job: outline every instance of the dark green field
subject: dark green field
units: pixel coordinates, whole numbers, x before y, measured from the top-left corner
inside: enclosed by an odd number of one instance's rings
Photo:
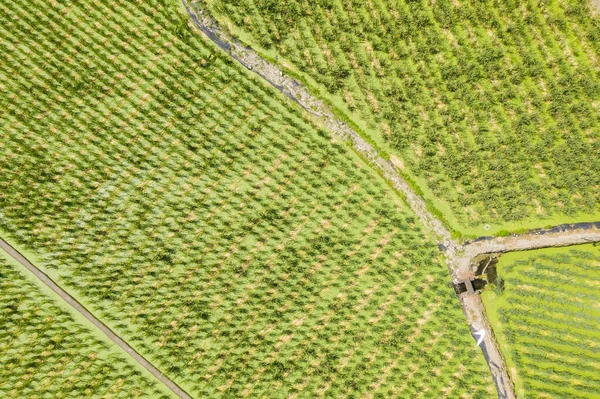
[[[437,207],[454,228],[464,233],[482,235],[502,230],[578,221],[598,220],[600,216],[600,22],[600,15],[592,16],[589,0],[467,1],[326,0],[315,2],[300,0],[281,1],[261,0],[207,0],[204,7],[213,14],[223,27],[306,83],[354,122],[385,151],[400,158],[404,173],[416,181],[433,207]],[[491,224],[490,232],[483,229],[485,224]]]

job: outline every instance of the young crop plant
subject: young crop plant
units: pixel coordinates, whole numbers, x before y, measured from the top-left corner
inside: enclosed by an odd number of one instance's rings
[[[0,150],[0,228],[15,244],[40,257],[39,266],[162,372],[195,398],[419,398],[489,398],[495,391],[481,351],[474,345],[452,289],[447,286],[448,274],[433,240],[425,236],[416,217],[397,194],[343,142],[337,142],[273,89],[255,79],[228,56],[191,30],[183,8],[177,1],[82,0],[74,3],[17,0],[0,4],[0,41],[4,58],[0,66],[2,140]]]
[[[301,80],[362,128],[363,134],[376,141],[381,148],[402,160],[402,173],[412,177],[435,207],[441,209],[452,226],[463,232],[480,235],[519,227],[587,220],[600,216],[600,96],[600,15],[590,12],[590,0],[466,1],[326,0],[322,1],[206,0],[199,7],[210,12],[222,27]],[[490,232],[482,229],[487,223],[491,226]]]
[[[503,284],[497,284],[496,289],[484,292],[483,297],[487,312],[506,359],[516,385],[518,396],[529,398],[597,398],[600,391],[600,377],[597,372],[600,362],[597,346],[600,341],[600,291],[598,285],[598,278],[600,267],[600,246],[584,245],[568,249],[549,249],[504,255],[499,260],[497,272]]]
[[[85,324],[70,312],[60,298],[36,282],[28,272],[0,249],[0,397],[7,398],[119,398],[171,398],[166,388],[130,360],[105,338],[100,337],[92,331],[93,327]]]

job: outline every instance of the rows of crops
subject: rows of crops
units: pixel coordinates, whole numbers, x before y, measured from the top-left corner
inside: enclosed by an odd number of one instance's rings
[[[59,299],[32,282],[32,278],[0,249],[0,398],[88,398],[92,397],[115,398],[168,398],[167,390],[150,376],[142,373],[139,368],[127,360],[125,355],[117,351],[115,346],[98,337],[64,308]]]
[[[302,0],[279,1],[261,0],[208,0],[203,3],[220,22],[266,55],[278,60],[329,95],[332,101],[342,104],[355,121],[363,121],[375,139],[385,143],[403,159],[406,168],[426,189],[428,197],[446,200],[459,223],[464,226],[548,218],[571,217],[582,212],[597,215],[600,210],[600,139],[600,16],[593,17],[589,10],[589,0],[465,1],[326,0],[317,2]]]
[[[600,391],[600,354],[597,349],[600,338],[600,290],[598,278],[600,267],[600,248],[589,245],[570,250],[564,249],[544,250],[506,255],[500,259],[498,274],[504,281],[503,290],[497,289],[495,294],[488,292],[484,294],[484,301],[495,327],[496,332],[508,358],[510,366],[515,368],[517,388],[526,398],[597,398]]]
[[[72,3],[17,0],[0,4],[0,39],[4,60],[0,65],[2,139],[0,150],[0,211],[0,227],[19,243],[44,256],[43,266],[158,368],[196,397],[338,397],[488,397],[494,391],[487,367],[471,339],[433,241],[425,238],[414,215],[386,184],[344,145],[334,141],[267,87],[252,80],[244,71],[189,30],[176,2],[83,1]]]

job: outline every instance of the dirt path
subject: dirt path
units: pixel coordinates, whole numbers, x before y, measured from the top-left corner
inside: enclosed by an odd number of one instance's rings
[[[58,295],[75,310],[82,315],[101,331],[112,341],[130,355],[133,359],[170,389],[175,395],[183,399],[191,399],[191,397],[177,385],[165,376],[131,347],[91,313],[75,299],[59,286],[43,272],[35,266],[9,244],[0,237],[0,247],[13,258],[28,270],[43,283]]]
[[[383,159],[373,147],[348,125],[337,118],[331,110],[324,102],[313,96],[296,80],[287,76],[276,66],[263,59],[252,49],[244,45],[221,30],[213,18],[203,9],[201,0],[181,0],[196,27],[217,45],[245,67],[257,74],[322,122],[332,133],[344,140],[352,140],[353,148],[383,174],[399,192],[403,193],[409,205],[428,231],[443,248],[449,272],[454,283],[474,276],[471,264],[474,258],[481,254],[532,249],[556,246],[565,246],[600,240],[600,224],[593,226],[594,231],[584,228],[576,228],[569,232],[540,230],[522,235],[499,238],[487,238],[463,245],[451,239],[451,235],[448,229],[426,209],[424,200],[416,194],[398,172],[392,163]],[[492,329],[488,321],[481,298],[478,294],[462,294],[459,298],[461,306],[473,333],[482,329],[486,330],[486,336],[480,346],[490,368],[500,399],[512,399],[516,397],[513,383],[510,379],[504,359],[500,351]]]
[[[544,230],[505,237],[497,237],[469,243],[461,247],[457,252],[459,255],[455,260],[457,267],[460,271],[459,278],[475,277],[471,268],[471,260],[480,254],[502,253],[528,250],[551,247],[561,247],[596,242],[600,242],[600,223],[598,227],[594,226],[587,228],[574,228],[567,231],[553,232],[548,230]]]

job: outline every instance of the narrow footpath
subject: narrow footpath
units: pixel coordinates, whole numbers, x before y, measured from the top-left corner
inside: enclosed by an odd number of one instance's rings
[[[88,310],[69,294],[59,286],[43,272],[30,262],[26,258],[3,239],[0,237],[0,247],[8,254],[33,274],[37,278],[63,299],[67,303],[79,313],[82,315],[101,331],[112,341],[125,351],[133,359],[171,390],[177,396],[183,399],[191,399],[191,397],[176,384],[164,375],[103,323],[92,314]]]

